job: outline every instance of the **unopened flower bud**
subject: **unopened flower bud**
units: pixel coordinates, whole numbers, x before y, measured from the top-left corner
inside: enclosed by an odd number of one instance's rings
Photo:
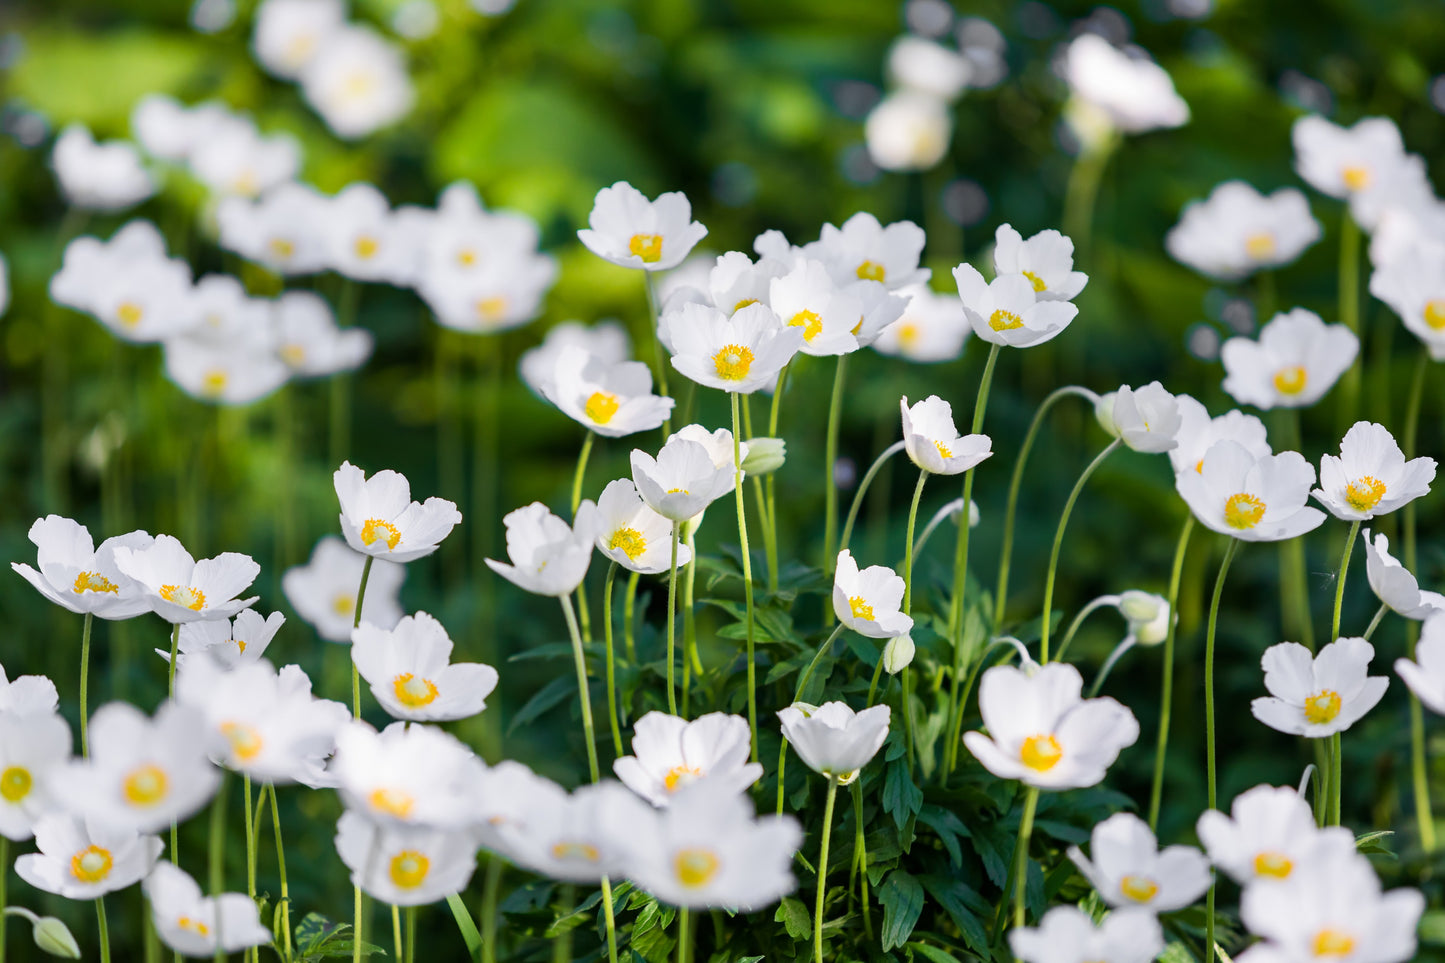
[[[786,456],[785,441],[781,438],[755,438],[749,440],[746,453],[743,458],[742,469],[746,475],[761,475],[775,471],[784,464]]]
[[[1109,392],[1099,396],[1095,402],[1094,411],[1096,421],[1111,438],[1118,438],[1118,429],[1114,421],[1113,410],[1117,392]]]
[[[905,634],[890,639],[884,648],[883,657],[884,668],[891,675],[895,675],[912,663],[915,653],[915,645],[910,636]]]
[[[1171,620],[1171,611],[1168,601],[1162,596],[1137,590],[1129,590],[1120,595],[1119,610],[1128,622],[1129,631],[1140,645],[1148,646],[1159,644],[1165,640]]]
[[[81,953],[77,942],[64,922],[57,918],[48,916],[41,917],[23,907],[9,907],[4,910],[6,916],[14,915],[23,917],[31,922],[33,939],[37,947],[47,954],[68,959],[81,959]]]

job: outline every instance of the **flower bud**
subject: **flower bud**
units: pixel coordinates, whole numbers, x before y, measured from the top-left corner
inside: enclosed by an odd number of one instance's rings
[[[892,638],[885,646],[882,658],[885,670],[891,675],[895,675],[912,663],[915,653],[915,645],[910,636],[905,634]]]
[[[64,922],[54,917],[41,917],[23,907],[14,906],[4,909],[5,916],[21,916],[30,921],[32,925],[32,936],[37,947],[47,954],[68,959],[80,959],[81,955],[77,942]]]
[[[1117,392],[1109,392],[1099,396],[1095,402],[1094,409],[1095,418],[1102,429],[1112,438],[1117,438],[1119,433],[1114,420],[1113,410]]]
[[[1171,611],[1168,601],[1162,596],[1137,590],[1129,590],[1120,595],[1119,610],[1127,621],[1130,634],[1134,635],[1138,645],[1149,646],[1159,644],[1165,640],[1171,621]]]
[[[786,456],[785,441],[781,438],[756,438],[749,440],[746,453],[743,458],[742,469],[746,475],[761,475],[775,471],[784,464]]]

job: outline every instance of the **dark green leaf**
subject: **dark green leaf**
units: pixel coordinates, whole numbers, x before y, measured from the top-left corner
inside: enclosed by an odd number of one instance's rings
[[[888,763],[882,799],[883,809],[892,815],[896,826],[902,830],[912,817],[918,814],[923,802],[923,792],[914,782],[909,772],[906,762]]]
[[[803,942],[812,940],[812,919],[808,910],[800,900],[786,896],[779,904],[775,912],[774,921],[783,922],[786,933],[796,942]]]
[[[531,697],[528,701],[517,713],[508,727],[507,734],[512,735],[520,727],[528,724],[578,691],[576,680],[564,674],[554,679]]]
[[[929,894],[940,904],[961,932],[966,945],[974,951],[987,956],[988,936],[985,920],[994,908],[974,890],[959,880],[939,875],[926,875],[918,878]]]
[[[928,804],[921,807],[918,814],[918,820],[933,829],[949,854],[951,864],[956,867],[960,865],[962,860],[961,848],[957,837],[970,835],[967,829],[954,813],[935,804]]]
[[[919,953],[933,963],[961,963],[958,959],[951,954],[940,948],[929,945],[919,941],[912,941],[907,944],[907,948]]]
[[[887,952],[906,943],[921,915],[924,899],[924,890],[919,881],[903,870],[899,869],[892,872],[878,889],[877,896],[884,909],[884,916],[881,934],[882,950]]]

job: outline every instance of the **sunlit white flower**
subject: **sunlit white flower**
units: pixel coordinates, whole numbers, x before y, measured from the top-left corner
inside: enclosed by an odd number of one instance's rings
[[[933,40],[911,34],[905,34],[894,41],[887,54],[887,69],[890,80],[901,87],[947,101],[955,101],[968,86],[972,70],[969,60],[958,51]]]
[[[10,681],[2,665],[0,668],[0,713],[15,716],[27,716],[37,714],[49,714],[57,711],[58,693],[52,680],[43,675],[22,675]]]
[[[181,162],[188,160],[196,149],[221,132],[254,126],[220,102],[211,101],[187,107],[168,95],[152,93],[141,98],[131,112],[130,121],[132,133],[144,150],[153,157],[166,161]]]
[[[475,778],[475,799],[471,801],[471,823],[483,847],[509,858],[513,858],[512,850],[520,835],[546,828],[536,825],[534,817],[546,804],[537,802],[566,796],[566,790],[517,761],[505,759],[493,766],[478,767]]]
[[[950,404],[934,395],[909,407],[907,396],[900,399],[903,438],[908,456],[920,469],[934,474],[955,475],[970,469],[992,455],[991,439],[983,434],[959,435],[954,423]]]
[[[37,820],[48,812],[61,808],[67,801],[56,796],[51,785],[52,774],[69,760],[71,752],[71,732],[66,720],[53,711],[53,703],[49,711],[0,712],[0,835],[12,840],[22,840],[31,837]]]
[[[805,328],[784,325],[770,309],[760,304],[748,305],[731,316],[705,305],[690,303],[663,317],[660,325],[667,333],[666,341],[673,346],[672,366],[689,379],[702,385],[733,393],[748,394],[775,384],[778,374],[800,348],[805,339]]]
[[[1433,360],[1445,359],[1445,246],[1411,239],[1411,243],[1372,273],[1369,285],[1370,293],[1388,305],[1429,351]]]
[[[823,226],[819,240],[804,247],[803,255],[824,261],[839,285],[861,280],[880,282],[890,290],[927,282],[931,275],[931,270],[918,266],[925,240],[924,231],[911,221],[902,221],[883,226],[872,213],[860,212],[850,217],[840,228],[828,223]]]
[[[191,397],[204,402],[228,405],[247,405],[266,397],[280,388],[290,378],[290,370],[269,345],[259,346],[252,342],[219,343],[206,338],[181,337],[165,342],[164,367],[168,378]]]
[[[840,622],[862,635],[873,638],[890,638],[907,633],[913,628],[913,619],[900,610],[905,588],[904,580],[887,566],[877,565],[860,571],[849,549],[844,549],[837,557],[832,596],[833,609]]]
[[[1353,833],[1340,827],[1318,828],[1308,801],[1293,788],[1259,785],[1235,797],[1229,815],[1213,810],[1205,811],[1198,820],[1197,831],[1211,861],[1242,886],[1260,880],[1280,880],[1290,877],[1297,867],[1306,866],[1322,846],[1342,846],[1351,851],[1355,848]]]
[[[673,522],[647,506],[630,479],[617,479],[608,484],[597,501],[598,527],[595,547],[606,556],[631,571],[647,574],[656,574],[670,569],[672,548],[671,537]],[[692,549],[680,542],[677,547],[677,563],[680,568],[692,562]]]
[[[1445,620],[1443,608],[1431,613],[1425,617],[1420,636],[1415,648],[1415,661],[1403,658],[1397,659],[1394,664],[1395,671],[1420,701],[1437,714],[1445,714]]]
[[[726,468],[731,472],[735,464],[734,453],[735,440],[731,431],[725,427],[709,431],[700,424],[695,423],[682,427],[668,437],[669,443],[675,439],[692,441],[702,445],[716,468]],[[745,466],[750,457],[754,442],[739,440],[737,443],[739,459]]]
[[[1114,435],[1132,450],[1147,453],[1167,452],[1178,446],[1177,435],[1183,423],[1176,398],[1155,381],[1138,389],[1123,385],[1114,395],[1109,410]]]
[[[337,325],[330,306],[320,295],[309,291],[292,291],[284,294],[274,302],[274,338],[278,355],[293,375],[303,377],[322,377],[359,368],[371,356],[374,339],[368,330],[358,327],[343,329]]]
[[[1359,346],[1358,337],[1343,324],[1327,325],[1315,313],[1297,307],[1290,312],[1277,315],[1260,330],[1258,341],[1243,337],[1229,338],[1220,351],[1226,374],[1223,387],[1237,402],[1263,408],[1308,406],[1319,400],[1354,362]]]
[[[763,256],[756,262],[742,251],[730,251],[718,256],[699,284],[688,283],[686,278],[679,280],[679,275],[688,268],[686,264],[665,274],[667,294],[661,298],[663,315],[675,312],[685,303],[695,302],[713,307],[729,316],[752,304],[770,305],[772,282],[786,274],[798,258],[791,253],[785,258]],[[664,346],[672,350],[665,330],[659,330]]]
[[[670,416],[676,401],[652,393],[652,372],[645,363],[633,361],[609,363],[586,353],[581,347],[566,347],[561,350],[549,375],[540,384],[541,393],[564,413],[593,432],[606,437],[619,437],[659,428]]]
[[[398,227],[386,197],[372,184],[357,182],[346,187],[327,203],[328,215],[324,227],[328,263],[333,270],[351,279],[405,284],[411,282],[415,254],[410,245],[411,239]]]
[[[295,80],[314,58],[327,40],[344,27],[346,16],[345,4],[340,0],[263,0],[256,10],[252,48],[259,63],[273,75]]]
[[[806,712],[795,704],[777,712],[784,737],[807,765],[818,773],[841,782],[851,782],[862,768],[876,755],[886,739],[889,731],[890,711],[888,705],[876,705],[857,713],[842,701],[833,701]]]
[[[519,363],[519,373],[523,382],[535,393],[542,394],[542,384],[554,376],[556,360],[565,348],[575,346],[607,365],[619,364],[629,359],[630,342],[626,330],[616,321],[604,321],[591,327],[575,321],[566,321],[549,328],[540,345],[523,353]]]
[[[954,360],[960,356],[965,341],[971,329],[960,300],[955,295],[935,293],[926,284],[907,287],[897,293],[908,297],[907,305],[898,319],[883,328],[873,346],[880,353],[899,356],[913,362],[932,363]]]
[[[1439,593],[1421,590],[1414,575],[1390,554],[1388,538],[1384,533],[1372,535],[1370,529],[1365,529],[1364,535],[1367,563],[1367,579],[1372,589],[1381,602],[1397,614],[1409,619],[1424,620],[1436,612],[1445,612],[1445,597]]]
[[[415,93],[401,49],[368,27],[348,24],[329,33],[319,49],[302,70],[299,78],[302,94],[336,135],[345,139],[358,139],[396,122],[410,111],[414,103]]]
[[[1193,847],[1175,845],[1159,850],[1156,838],[1142,819],[1130,813],[1118,813],[1095,826],[1091,834],[1090,857],[1086,859],[1077,845],[1068,850],[1069,857],[1092,884],[1106,903],[1116,907],[1138,906],[1156,913],[1177,910],[1191,905],[1209,889],[1212,879],[1208,857]]]
[[[299,275],[321,271],[326,265],[326,242],[322,226],[327,216],[327,200],[310,186],[287,181],[254,200],[237,196],[223,198],[216,213],[220,245],[283,275]]]
[[[769,306],[784,326],[802,328],[805,337],[798,350],[813,356],[826,356],[850,353],[860,346],[855,330],[861,333],[863,313],[862,301],[846,287],[837,287],[823,262],[801,258],[791,271],[772,280],[769,287]]]
[[[363,722],[353,722],[337,734],[337,751],[330,768],[346,806],[380,822],[453,828],[462,827],[472,820],[483,764],[461,741],[434,726],[395,722],[379,733]]]
[[[202,654],[228,668],[260,660],[285,620],[283,613],[273,612],[268,618],[253,609],[247,609],[237,614],[232,620],[222,619],[183,623],[178,641],[178,666],[184,666],[190,657]],[[169,649],[157,649],[156,653],[169,660]]]
[[[1279,541],[1299,536],[1319,526],[1327,516],[1306,504],[1315,476],[1314,468],[1296,451],[1256,457],[1237,441],[1225,440],[1214,443],[1205,454],[1199,470],[1176,475],[1176,489],[1199,521],[1210,529],[1245,541]]]
[[[1400,132],[1393,120],[1381,117],[1364,118],[1349,128],[1338,126],[1317,115],[1309,115],[1296,120],[1292,132],[1296,170],[1311,186],[1330,196],[1344,198],[1373,188],[1403,162],[1406,156]]]
[[[491,666],[473,663],[450,663],[453,645],[442,624],[424,611],[402,619],[392,630],[383,630],[365,621],[353,631],[351,655],[358,670],[383,708],[396,719],[415,721],[442,721],[467,718],[484,710],[486,697],[495,689],[499,673]]]
[[[475,868],[477,845],[472,831],[377,823],[357,811],[349,810],[342,815],[338,823],[335,844],[338,854],[351,873],[351,882],[376,899],[398,906],[416,906],[436,902],[465,889]]]
[[[148,533],[139,530],[105,540],[97,550],[88,529],[73,520],[56,514],[34,521],[28,533],[29,540],[36,546],[38,571],[25,563],[12,562],[12,568],[49,600],[73,612],[88,613],[107,619],[127,619],[150,610],[150,601],[136,581],[121,572],[115,561],[116,551],[121,548],[140,549],[148,547],[154,541]]]
[[[1180,127],[1190,119],[1189,107],[1176,92],[1168,73],[1137,47],[1122,52],[1096,33],[1084,33],[1071,42],[1064,53],[1063,76],[1076,96],[1104,113],[1113,126],[1126,133],[1139,133],[1155,129]]]
[[[94,900],[108,893],[124,889],[140,881],[149,874],[164,846],[159,838],[89,819],[84,820],[68,814],[53,812],[42,817],[34,827],[38,852],[20,856],[15,862],[16,874],[38,889],[75,900]]]
[[[1179,445],[1168,452],[1175,474],[1189,470],[1202,473],[1204,455],[1216,441],[1229,440],[1239,443],[1255,459],[1272,454],[1264,424],[1258,417],[1234,409],[1212,419],[1203,404],[1187,394],[1175,395],[1180,417],[1180,425],[1175,437]]]
[[[50,295],[56,302],[90,314],[118,338],[133,343],[155,343],[181,334],[196,325],[198,319],[192,290],[190,266],[183,260],[166,258],[163,238],[150,222],[133,221],[106,242],[89,237],[78,238],[67,245],[62,266],[50,281]]]
[[[357,552],[398,562],[407,562],[431,554],[463,518],[453,502],[437,497],[428,498],[424,504],[411,501],[409,481],[397,471],[382,470],[368,479],[360,468],[345,461],[334,474],[334,484],[340,505],[340,526],[349,546]]]
[[[975,334],[991,344],[1019,347],[1026,347],[1046,342],[1061,333],[1076,316],[1078,309],[1071,301],[1039,300],[1033,281],[1022,274],[1000,274],[990,283],[972,266],[965,263],[957,266],[953,273],[967,318]]]
[[[924,171],[936,166],[944,157],[952,139],[953,125],[948,103],[933,94],[910,90],[902,90],[887,95],[872,108],[865,121],[865,138],[869,156],[878,167],[890,171]]]
[[[350,642],[355,612],[357,591],[366,556],[352,550],[337,536],[327,535],[318,541],[307,563],[287,569],[282,579],[282,587],[288,601],[302,619],[312,625],[323,639],[334,642]],[[374,563],[368,581],[364,607],[365,621],[384,629],[393,627],[403,615],[398,596],[406,575],[405,566],[377,558]]]
[[[253,583],[261,568],[250,556],[230,552],[197,562],[176,538],[161,534],[145,547],[119,547],[115,549],[115,562],[120,571],[137,582],[153,611],[169,622],[175,623],[231,617],[256,601],[257,597],[242,599],[235,598]]]
[[[1044,915],[1036,928],[1021,927],[1009,931],[1009,945],[1014,955],[1026,963],[1151,963],[1164,949],[1163,933],[1155,915],[1144,909],[1124,908],[1111,912],[1096,926],[1091,917],[1076,906],[1054,906]]]
[[[103,212],[124,210],[155,194],[156,182],[142,165],[140,157],[134,146],[124,141],[97,143],[87,128],[80,124],[70,124],[56,140],[51,159],[60,186],[68,202],[74,207]]]
[[[1184,208],[1179,222],[1166,234],[1165,247],[1174,259],[1217,280],[1237,280],[1258,271],[1290,264],[1321,237],[1320,224],[1312,217],[1306,197],[1296,189],[1286,188],[1265,196],[1244,181],[1234,180],[1219,184],[1204,201],[1192,201]]]
[[[270,323],[272,311],[271,301],[251,297],[239,278],[229,275],[210,274],[201,278],[193,289],[190,309],[195,316],[195,323],[184,331],[183,337],[217,345],[238,346],[268,352],[274,346]]]
[[[1320,487],[1310,493],[1337,517],[1346,520],[1366,520],[1389,513],[1427,493],[1436,473],[1436,462],[1433,458],[1419,457],[1408,461],[1388,430],[1378,424],[1361,421],[1353,425],[1342,440],[1338,457],[1326,453],[1321,459]]]
[[[589,219],[589,228],[578,230],[578,237],[590,251],[615,265],[652,271],[666,270],[677,266],[707,233],[707,228],[692,219],[691,204],[682,192],[663,193],[653,202],[627,182],[620,181],[598,191]]]
[[[194,879],[178,867],[166,862],[159,862],[142,883],[157,932],[166,946],[180,954],[195,957],[210,956],[219,949],[230,952],[271,943],[271,931],[260,923],[257,902],[243,893],[225,893],[206,898]]]
[[[1088,280],[1087,274],[1073,270],[1074,246],[1072,240],[1056,230],[1044,230],[1025,240],[1011,225],[1003,224],[997,229],[995,237],[994,262],[996,275],[1021,274],[1031,282],[1038,300],[1071,300],[1083,290]]]
[[[657,711],[647,713],[636,721],[631,745],[634,755],[618,758],[613,765],[614,772],[628,788],[655,806],[667,807],[679,791],[697,782],[705,782],[709,792],[725,795],[744,793],[762,774],[762,764],[748,762],[750,750],[750,731],[744,718],[719,712],[705,714],[691,721]]]
[[[559,597],[571,594],[584,579],[589,566],[600,523],[596,505],[590,500],[583,500],[579,505],[572,525],[550,512],[544,504],[535,502],[511,512],[504,517],[509,564],[487,559],[488,566],[495,572],[527,591],[546,596]]]
[[[1076,668],[1065,663],[1048,663],[1031,674],[1013,665],[994,666],[985,671],[980,682],[979,703],[983,723],[990,735],[972,731],[963,736],[966,746],[992,774],[1007,779],[1018,779],[1031,786],[1054,790],[1089,787],[1101,781],[1121,750],[1137,741],[1140,727],[1130,710],[1111,698],[1082,699],[1082,678]]]
[[[860,280],[843,285],[844,292],[858,300],[862,310],[861,321],[851,330],[860,347],[869,347],[879,340],[885,330],[902,318],[910,302],[904,291],[915,289],[911,287],[894,292],[880,282],[869,280]]]
[[[702,443],[685,438],[679,433],[669,438],[655,458],[636,448],[631,454],[632,477],[638,493],[648,507],[674,522],[684,522],[702,512],[715,500],[732,491],[735,478],[735,470],[730,458],[722,465],[715,464],[713,457]]]
[[[532,794],[526,821],[510,825],[508,856],[522,866],[550,878],[582,883],[596,883],[602,876],[624,873],[632,855],[634,834],[655,818],[649,806],[617,782],[608,781],[580,787],[569,794],[554,785],[554,791]]]
[[[1251,711],[1259,721],[1281,732],[1313,738],[1321,738],[1348,729],[1380,701],[1388,685],[1388,677],[1367,676],[1368,666],[1374,655],[1373,645],[1361,638],[1341,638],[1321,648],[1316,655],[1299,643],[1283,642],[1269,647],[1263,655],[1264,683],[1271,696],[1252,700]]]
[[[215,194],[254,197],[296,178],[301,166],[301,149],[295,138],[285,133],[262,135],[250,121],[233,118],[225,122],[203,127],[188,155],[189,165],[193,174]]]

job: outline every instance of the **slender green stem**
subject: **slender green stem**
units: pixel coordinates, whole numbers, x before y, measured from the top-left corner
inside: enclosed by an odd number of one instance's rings
[[[1125,654],[1137,645],[1137,638],[1132,634],[1125,637],[1114,649],[1101,667],[1088,691],[1088,698],[1092,699],[1096,697],[1116,664]]]
[[[1029,787],[1027,791],[1016,844],[1014,863],[1013,928],[1023,927],[1026,922],[1026,900],[1028,855],[1039,793],[1037,788]]]
[[[405,924],[406,937],[405,958],[406,963],[415,963],[416,955],[415,947],[416,943],[416,927],[418,911],[417,906],[409,906],[405,912],[406,919]]]
[[[498,903],[499,889],[504,863],[500,856],[493,854],[488,857],[488,866],[484,880],[482,895],[481,920],[482,944],[482,963],[496,963],[497,957]]]
[[[1054,657],[1056,661],[1064,661],[1067,652],[1082,625],[1089,615],[1101,608],[1118,604],[1120,596],[1115,595],[1104,595],[1095,598],[1082,607],[1070,624],[1060,644]]]
[[[350,376],[344,373],[330,375],[329,390],[329,428],[328,447],[330,464],[339,465],[346,459],[350,447],[352,384]],[[360,290],[359,284],[351,279],[343,279],[338,299],[337,325],[343,328],[350,328],[356,320]]]
[[[1313,652],[1315,647],[1304,545],[1303,539],[1289,539],[1279,543],[1280,587],[1283,627],[1287,638],[1296,638]],[[1281,440],[1279,450],[1299,450],[1301,443],[1299,408],[1279,409],[1277,425]]]
[[[957,499],[942,506],[937,510],[913,543],[913,552],[916,558],[922,553],[928,541],[934,532],[943,522],[948,517],[961,510],[962,506],[962,499]],[[964,514],[960,514],[959,523],[964,524],[969,516]]]
[[[875,460],[864,475],[857,488],[851,503],[837,551],[827,561],[824,571],[831,575],[836,567],[836,556],[849,547],[854,527],[865,495],[878,473],[890,458],[905,449],[905,442],[900,440],[887,447]]]
[[[615,915],[610,880],[605,874],[601,879],[601,891],[604,910],[609,963],[617,963],[618,959],[617,953]],[[413,963],[409,959],[407,963]]]
[[[860,870],[860,902],[864,923],[866,939],[872,941],[871,917],[868,894],[867,856],[862,791],[862,781],[861,776],[850,784],[850,792],[853,804],[855,823],[855,852],[858,866]]]
[[[797,703],[801,699],[806,686],[821,660],[845,626],[841,624],[836,625],[828,637],[819,648],[810,662],[805,668],[796,687],[793,702]],[[777,783],[777,814],[782,816],[784,805],[784,777],[788,746],[788,742],[785,738],[780,744]]]
[[[768,567],[768,588],[770,593],[777,593],[779,584],[779,573],[778,566],[775,470],[763,479],[754,475],[755,480],[765,490],[764,521],[764,544]],[[768,438],[778,438],[780,402],[785,390],[791,366],[791,361],[780,370],[771,402],[770,410]],[[833,486],[833,500],[832,513],[833,523],[836,527],[836,486]]]
[[[220,785],[211,803],[209,816],[207,857],[208,861],[208,872],[207,889],[212,896],[217,896],[224,891],[225,815],[229,784],[229,770],[222,769]],[[218,959],[224,959],[224,952],[218,945],[216,953]]]
[[[668,590],[666,674],[667,682],[667,694],[669,714],[678,715],[675,676],[675,627],[676,591],[678,567],[678,550],[680,538],[680,523],[673,520],[670,537],[671,556]],[[738,508],[741,513],[741,500]]]
[[[1327,808],[1327,823],[1331,826],[1341,826],[1342,782],[1342,745],[1341,734],[1337,732],[1330,736],[1330,749],[1331,773],[1329,782],[1330,788],[1330,796]]]
[[[1330,641],[1332,642],[1339,638],[1341,619],[1342,604],[1348,567],[1354,544],[1358,537],[1361,521],[1357,520],[1352,523],[1342,559],[1337,579],[1336,594],[1334,605]]]
[[[696,564],[689,564],[686,568],[683,584],[683,611],[684,645],[686,652],[686,658],[690,659],[693,671],[700,676],[704,670],[698,650],[694,614],[695,582]],[[690,558],[696,559],[695,530],[692,526],[686,526],[684,542],[688,549]]]
[[[1332,770],[1330,781],[1331,794],[1328,812],[1330,825],[1340,826],[1342,801],[1342,743],[1340,733],[1336,732],[1331,737]],[[1339,638],[1342,603],[1349,563],[1354,543],[1358,537],[1361,521],[1357,520],[1352,523],[1342,558],[1337,580],[1336,595],[1333,613],[1330,643]]]
[[[691,955],[691,945],[690,916],[688,907],[684,906],[679,908],[678,917],[678,932],[677,963],[687,963]]]
[[[606,665],[606,680],[610,727],[614,745],[615,756],[620,757],[623,753],[623,744],[619,724],[616,699],[614,637],[612,596],[618,564],[613,562],[609,567],[604,586],[604,634]]]
[[[354,610],[353,629],[358,628],[361,622],[365,593],[371,570],[374,556],[367,555],[364,560],[362,572],[356,597]],[[353,658],[352,663],[352,689],[353,715],[355,719],[360,719],[360,681],[359,672]]]
[[[1388,606],[1381,604],[1377,609],[1362,637],[1367,641],[1369,641],[1388,610]]]
[[[825,440],[825,525],[822,569],[831,574],[836,563],[837,507],[838,494],[835,475],[846,372],[847,354],[838,355],[830,401]],[[876,469],[876,464],[856,493],[841,547],[846,547],[847,541],[862,493]]]
[[[629,661],[635,664],[637,660],[637,654],[635,642],[635,603],[640,576],[637,571],[632,571],[629,577],[628,583],[624,598],[624,647]]]
[[[817,866],[817,890],[814,917],[814,963],[823,963],[823,917],[828,867],[830,836],[838,782],[836,778],[829,776],[823,819],[820,857]]]
[[[400,908],[395,904],[391,905],[391,915],[395,958],[399,961],[404,961],[404,942],[401,919]]]
[[[583,443],[575,471],[571,493],[571,511],[574,518],[580,503],[585,474],[595,436],[594,432],[588,431]],[[585,644],[592,641],[590,621],[590,608],[587,602],[585,579],[576,588],[577,610],[580,620],[581,635]]]
[[[250,775],[243,773],[243,788],[246,840],[246,858],[247,894],[254,903],[256,895],[257,829],[253,821],[252,791]],[[249,950],[247,956],[252,955]]]
[[[280,887],[280,899],[275,911],[281,914],[285,959],[290,960],[292,953],[292,941],[290,919],[289,893],[279,806],[274,784],[267,784],[266,789],[270,797],[273,827],[276,849]]]
[[[93,620],[93,613],[87,612],[84,617],[82,638],[79,693],[80,707],[79,712],[81,745],[83,758],[88,759],[88,683],[91,639]],[[0,961],[3,961],[3,948],[0,948]]]
[[[758,761],[758,748],[753,583],[743,493],[740,448],[740,412],[739,395],[735,392],[730,392],[734,449],[735,480],[734,491],[742,561],[746,612],[746,669],[748,688],[748,717],[751,736],[751,761]]]
[[[175,696],[175,681],[178,657],[178,646],[181,624],[178,622],[173,624],[171,635],[171,653],[168,668],[168,697],[173,700]]]
[[[870,683],[866,704],[866,707],[871,708],[875,703],[878,684],[882,675],[884,664],[881,651]]]
[[[101,963],[110,963],[111,957],[108,922],[104,905],[103,898],[97,898],[95,902],[97,914],[98,937],[100,948],[100,957]]]
[[[1149,823],[1151,831],[1156,831],[1161,803],[1166,756],[1171,721],[1176,630],[1178,618],[1177,604],[1187,546],[1195,524],[1194,516],[1190,512],[1182,526],[1172,566],[1169,593],[1170,618],[1166,633],[1162,658],[1161,703],[1149,808]]]
[[[654,360],[654,371],[658,386],[658,395],[671,398],[667,378],[667,361],[664,349],[658,334],[660,314],[652,272],[644,271],[645,286],[650,316],[650,339],[652,343]],[[662,433],[664,440],[671,435],[671,418],[670,413],[662,427]]]
[[[903,578],[905,586],[902,612],[906,615],[911,615],[913,547],[913,540],[918,508],[929,473],[921,470],[914,492],[907,521]],[[902,711],[908,762],[911,770],[914,757],[914,732],[911,703],[911,679],[910,666],[904,666],[902,673]]]
[[[1208,619],[1206,637],[1204,675],[1207,757],[1207,809],[1217,809],[1215,711],[1214,688],[1214,662],[1216,631],[1219,605],[1226,576],[1240,543],[1237,539],[1230,538],[1215,582]],[[1215,888],[1212,883],[1207,895],[1206,922],[1206,947],[1214,947],[1215,916],[1214,912]]]
[[[1120,440],[1115,439],[1096,456],[1083,471],[1066,501],[1055,535],[1046,577],[1041,624],[1040,663],[1049,662],[1049,639],[1053,591],[1057,572],[1057,566],[1063,539],[1072,510],[1087,480],[1109,455],[1121,445]]]
[[[1415,803],[1417,827],[1422,847],[1428,853],[1433,853],[1437,845],[1427,774],[1424,718],[1421,704],[1412,691],[1410,697],[1412,791]],[[1415,456],[1419,422],[1426,376],[1430,365],[1429,353],[1422,347],[1419,353],[1411,385],[1405,416],[1402,445],[1406,458]],[[1403,508],[1403,526],[1404,564],[1407,570],[1415,573],[1417,560],[1416,523],[1416,502],[1411,501]],[[1407,623],[1407,657],[1414,660],[1420,624],[1412,620]]]
[[[587,751],[590,780],[595,783],[599,780],[599,770],[584,651],[570,597],[565,595],[560,598],[571,639],[579,692],[579,698]]]
[[[1339,321],[1358,336],[1360,330],[1360,306],[1359,285],[1361,233],[1347,205],[1342,211],[1338,289],[1339,293]],[[1342,379],[1340,399],[1342,426],[1352,423],[1357,409],[1361,377],[1361,365],[1355,362],[1345,373]]]

